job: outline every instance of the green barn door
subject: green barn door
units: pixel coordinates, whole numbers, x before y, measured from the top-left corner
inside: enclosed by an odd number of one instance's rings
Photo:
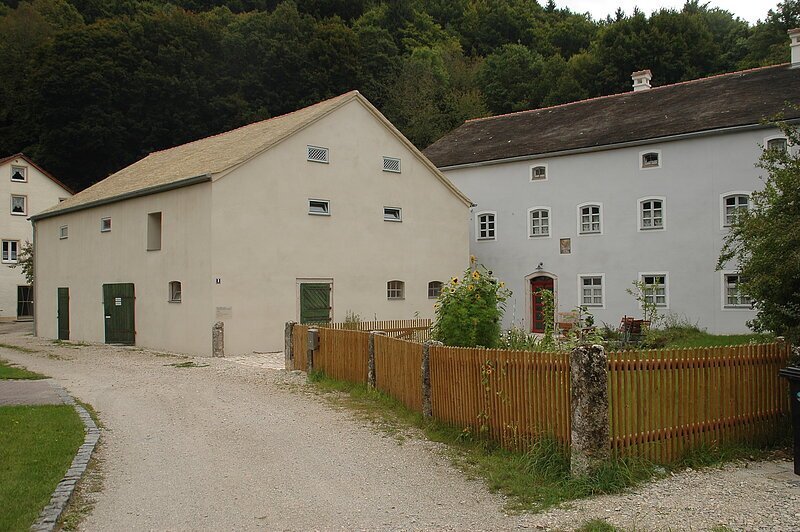
[[[331,285],[327,283],[302,283],[300,286],[300,319],[301,323],[329,323],[331,320]]]
[[[65,287],[61,287],[57,289],[58,297],[57,315],[58,329],[58,340],[69,340],[70,333],[69,314],[69,288]]]
[[[103,284],[103,290],[105,333],[105,343],[110,344],[116,344],[135,345],[135,304],[134,284],[128,283],[120,284]]]

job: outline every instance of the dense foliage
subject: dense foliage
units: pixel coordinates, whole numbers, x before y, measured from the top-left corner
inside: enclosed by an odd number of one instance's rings
[[[421,148],[468,118],[538,107],[629,89],[631,71],[650,67],[659,85],[731,70],[788,61],[789,51],[786,29],[800,25],[800,0],[785,0],[754,27],[724,11],[690,0],[680,11],[661,10],[648,17],[638,11],[601,21],[532,0],[309,0],[305,1],[241,0],[0,0],[0,155],[23,151],[78,190],[153,151],[281,114],[357,87]]]
[[[505,308],[505,302],[512,293],[484,267],[474,264],[474,257],[471,266],[464,273],[462,279],[455,277],[444,287],[435,306],[436,316],[432,332],[433,338],[451,346],[496,348],[501,342],[501,321]]]
[[[727,237],[719,259],[718,268],[737,265],[742,277],[742,291],[754,301],[758,316],[748,324],[757,332],[771,332],[788,337],[796,345],[800,340],[800,152],[796,151],[800,143],[800,132],[796,126],[780,122],[778,126],[789,140],[790,150],[772,149],[765,150],[758,164],[766,172],[763,189],[750,194],[750,208],[739,213]]]

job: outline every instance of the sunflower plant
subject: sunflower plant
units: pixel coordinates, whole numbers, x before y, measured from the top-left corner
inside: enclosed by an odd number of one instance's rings
[[[480,346],[490,348],[496,347],[500,344],[501,319],[505,310],[505,303],[512,293],[482,265],[477,265],[473,256],[470,265],[461,278],[453,277],[444,287],[435,305],[436,317],[432,332],[433,338],[450,346],[475,347]]]

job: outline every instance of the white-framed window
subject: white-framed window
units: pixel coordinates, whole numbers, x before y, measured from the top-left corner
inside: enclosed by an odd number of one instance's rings
[[[20,182],[27,182],[27,167],[23,166],[11,165],[11,181]]]
[[[530,167],[530,181],[543,181],[548,179],[548,164],[537,164]]]
[[[2,240],[2,263],[17,263],[18,257],[19,241],[15,240]]]
[[[392,300],[400,300],[404,299],[404,294],[405,282],[398,280],[387,281],[387,299]]]
[[[640,280],[644,285],[643,296],[646,302],[653,304],[657,307],[668,308],[669,299],[668,298],[668,274],[664,272],[656,273],[639,273]]]
[[[550,209],[547,207],[534,207],[528,210],[528,238],[549,237],[551,233],[550,228]]]
[[[27,214],[27,196],[21,195],[11,195],[11,214],[14,215],[23,216]]]
[[[661,167],[661,150],[648,150],[648,151],[639,152],[640,166],[641,169],[652,169]]]
[[[100,231],[103,232],[111,232],[112,226],[112,219],[109,217],[104,217],[106,218],[101,218],[100,225]]]
[[[602,204],[598,203],[586,203],[578,206],[578,234],[602,234]]]
[[[476,215],[476,240],[496,240],[496,212],[481,212]]]
[[[312,162],[325,163],[325,164],[329,163],[329,152],[328,148],[316,146],[308,145],[307,148],[307,160]]]
[[[580,306],[605,308],[604,289],[604,274],[599,273],[579,274],[579,282]]]
[[[438,299],[441,293],[443,286],[443,282],[439,281],[430,281],[428,284],[428,299]]]
[[[743,309],[752,310],[752,299],[741,291],[741,277],[738,272],[726,271],[722,273],[722,287],[723,309]]]
[[[401,173],[401,160],[398,158],[383,156],[383,172]]]
[[[776,135],[774,136],[766,137],[764,140],[764,146],[763,144],[765,150],[771,150],[788,151],[789,144],[787,138],[781,135]]]
[[[180,303],[182,300],[182,283],[179,281],[169,281],[169,302],[174,303]]]
[[[741,191],[734,191],[721,195],[721,224],[722,228],[729,227],[733,224],[737,217],[740,213],[749,209],[750,205],[749,192]]]
[[[394,222],[402,222],[402,209],[397,207],[384,207],[384,220]]]
[[[330,202],[327,200],[309,199],[308,206],[308,214],[313,215],[330,216]]]
[[[639,211],[638,226],[639,230],[661,230],[665,229],[665,198],[661,197],[649,197],[638,200]]]
[[[59,239],[63,240],[68,238],[68,225],[64,225],[59,227]]]

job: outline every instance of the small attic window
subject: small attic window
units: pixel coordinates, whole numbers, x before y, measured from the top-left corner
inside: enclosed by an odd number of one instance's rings
[[[538,165],[531,168],[531,181],[546,180],[547,178],[547,165]]]
[[[401,173],[401,160],[398,158],[386,157],[385,155],[383,158],[383,171],[397,173]]]
[[[307,160],[313,162],[325,163],[329,163],[329,152],[328,148],[308,145],[307,148]]]
[[[11,181],[22,182],[27,182],[27,168],[23,166],[11,166]]]
[[[771,139],[766,142],[766,146],[767,150],[773,150],[781,152],[786,152],[788,149],[788,143],[787,138],[781,137]]]
[[[641,155],[641,168],[645,169],[648,168],[656,168],[660,167],[660,152],[654,151],[652,152],[646,152]]]

